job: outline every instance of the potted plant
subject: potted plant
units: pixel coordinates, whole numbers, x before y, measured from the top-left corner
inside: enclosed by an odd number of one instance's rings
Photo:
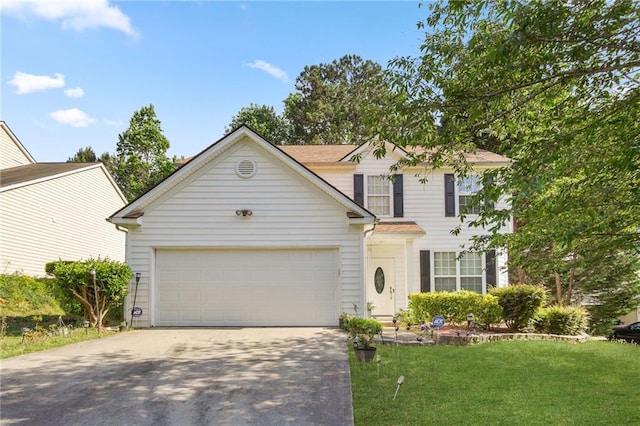
[[[374,337],[382,331],[382,324],[373,318],[366,318],[355,317],[351,318],[347,326],[347,330],[353,343],[354,352],[356,357],[359,361],[370,362],[374,357],[376,349],[373,345]]]

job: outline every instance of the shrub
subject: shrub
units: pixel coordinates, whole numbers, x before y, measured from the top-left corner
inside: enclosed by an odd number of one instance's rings
[[[111,308],[120,307],[128,289],[128,282],[132,277],[131,269],[124,263],[107,259],[90,259],[84,261],[71,262],[67,261],[52,262],[46,265],[46,271],[54,275],[58,285],[82,304],[86,315],[92,326],[102,327],[104,318]]]
[[[585,331],[588,323],[588,313],[584,308],[578,307],[565,307],[556,305],[549,307],[540,309],[534,319],[534,327],[537,332],[562,335],[578,335]]]
[[[31,277],[18,274],[14,274],[8,275],[4,274],[0,276],[0,309],[2,316],[15,317],[50,315],[64,315],[65,313],[55,298],[51,287],[48,287],[45,281],[41,281]]]
[[[443,315],[447,322],[456,325],[466,324],[468,313],[474,314],[474,320],[486,329],[492,324],[500,322],[502,318],[502,309],[498,303],[498,299],[494,296],[490,295],[483,295],[475,292],[467,291],[458,291],[456,292],[438,292],[413,294],[409,295],[409,306],[414,318],[428,322],[432,321],[436,315]]]
[[[352,317],[347,324],[347,329],[354,344],[354,347],[359,348],[369,348],[373,342],[373,338],[382,331],[382,326],[380,322],[372,318]]]
[[[537,311],[544,305],[547,295],[544,287],[531,285],[515,285],[502,288],[494,288],[490,290],[490,294],[498,298],[498,302],[503,311],[503,318],[508,328],[513,331],[521,331],[530,325]]]

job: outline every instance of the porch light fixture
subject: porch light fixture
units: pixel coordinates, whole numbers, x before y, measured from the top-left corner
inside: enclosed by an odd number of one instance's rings
[[[245,209],[238,209],[240,210],[236,210],[235,213],[238,216],[244,216],[242,217],[252,216],[253,212],[251,210]]]

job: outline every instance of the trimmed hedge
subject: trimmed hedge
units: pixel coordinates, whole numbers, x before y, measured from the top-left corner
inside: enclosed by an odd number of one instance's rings
[[[493,324],[500,323],[502,316],[502,309],[498,303],[498,298],[489,294],[483,295],[475,292],[467,291],[445,292],[418,293],[409,295],[409,307],[416,323],[422,320],[426,322],[431,322],[436,315],[443,315],[448,323],[455,325],[467,324],[467,315],[471,313],[474,315],[474,321],[483,327],[488,328]]]
[[[498,298],[498,302],[503,311],[503,318],[508,328],[513,331],[521,331],[530,326],[537,312],[544,304],[547,298],[547,294],[544,287],[531,285],[515,285],[507,287],[490,289],[490,294]]]
[[[541,308],[536,315],[534,319],[534,327],[537,332],[560,335],[578,335],[584,332],[588,324],[588,313],[584,308],[578,307],[565,307],[556,305],[545,308]]]

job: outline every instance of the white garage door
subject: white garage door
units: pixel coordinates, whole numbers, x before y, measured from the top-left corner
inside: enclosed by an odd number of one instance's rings
[[[338,317],[338,284],[337,249],[309,249],[281,250],[261,249],[257,250],[157,250],[156,255],[155,326],[312,326],[335,325]]]

